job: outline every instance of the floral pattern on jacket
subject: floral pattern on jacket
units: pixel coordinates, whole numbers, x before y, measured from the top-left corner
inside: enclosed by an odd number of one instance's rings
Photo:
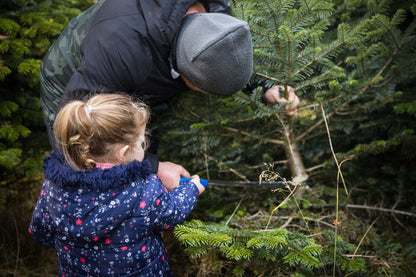
[[[172,276],[167,253],[159,231],[169,230],[183,222],[196,205],[199,193],[196,185],[189,182],[183,184],[169,193],[156,175],[150,174],[150,163],[135,161],[125,165],[119,165],[103,170],[98,168],[82,171],[72,169],[64,160],[62,154],[53,154],[44,161],[45,179],[33,215],[29,228],[32,237],[44,246],[55,248],[57,253],[59,276]]]

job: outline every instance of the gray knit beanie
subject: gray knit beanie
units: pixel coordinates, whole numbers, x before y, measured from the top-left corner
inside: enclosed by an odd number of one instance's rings
[[[232,95],[241,89],[248,81],[252,74],[253,64],[253,54],[251,37],[248,25],[246,22],[231,16],[219,13],[197,13],[187,15],[184,19],[181,29],[178,36],[176,48],[176,63],[178,71],[195,86],[209,93],[226,96]]]

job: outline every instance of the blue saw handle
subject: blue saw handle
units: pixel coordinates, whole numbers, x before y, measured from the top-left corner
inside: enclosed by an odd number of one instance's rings
[[[181,176],[180,181],[179,183],[182,184],[182,183],[187,181],[191,181],[193,179],[189,178],[182,177]],[[200,179],[200,183],[206,188],[208,185],[208,180],[202,179]]]

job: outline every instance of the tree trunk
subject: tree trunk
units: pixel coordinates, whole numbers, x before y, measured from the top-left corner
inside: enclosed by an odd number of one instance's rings
[[[289,169],[290,169],[292,177],[294,182],[300,183],[307,180],[308,178],[301,156],[296,143],[294,139],[293,134],[292,116],[289,116],[289,122],[283,126],[284,130],[285,143],[284,145],[286,156],[288,160]]]

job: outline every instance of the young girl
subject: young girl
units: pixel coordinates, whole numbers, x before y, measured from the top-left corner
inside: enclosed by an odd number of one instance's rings
[[[169,230],[182,223],[196,205],[197,199],[204,189],[197,176],[168,192],[156,175],[150,174],[150,163],[142,162],[146,145],[145,128],[149,115],[148,109],[144,104],[133,102],[129,97],[118,94],[99,94],[85,102],[75,101],[66,105],[59,113],[54,124],[54,132],[57,140],[62,146],[63,154],[52,153],[44,162],[45,181],[35,208],[29,230],[34,239],[45,246],[55,248],[57,253],[59,276],[171,276],[167,252],[161,237],[160,231]]]

